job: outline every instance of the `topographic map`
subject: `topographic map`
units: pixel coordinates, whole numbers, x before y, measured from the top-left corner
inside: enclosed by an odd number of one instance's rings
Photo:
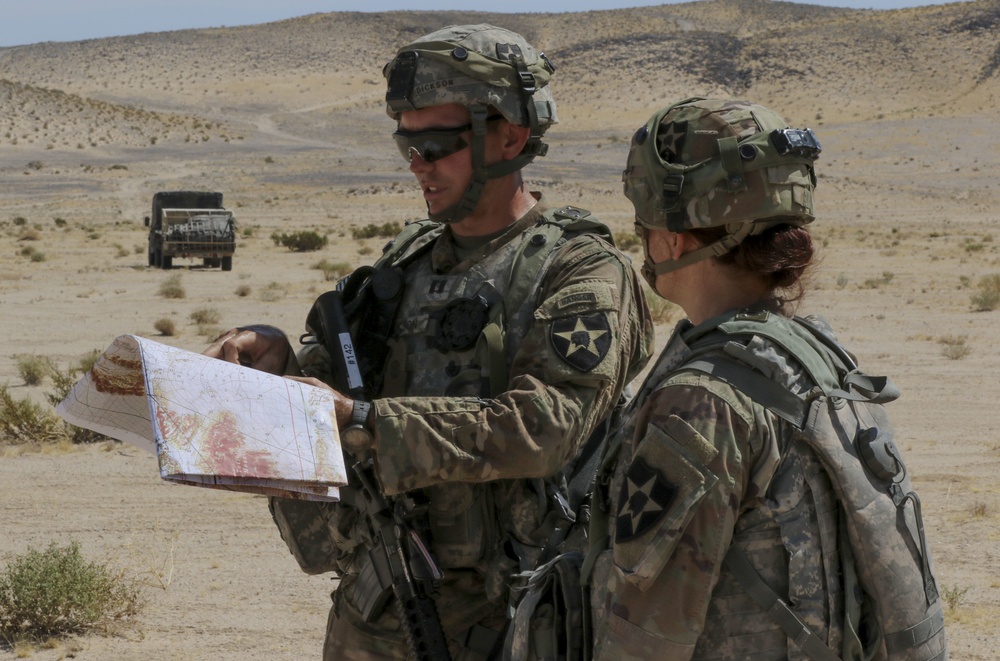
[[[339,487],[347,483],[339,436],[332,419],[333,399],[328,391],[132,335],[121,335],[110,346],[55,410],[68,422],[132,444],[157,455],[161,478],[182,484],[314,500],[338,500]]]

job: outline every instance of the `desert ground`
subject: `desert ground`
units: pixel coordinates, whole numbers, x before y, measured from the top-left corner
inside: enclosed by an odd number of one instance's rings
[[[620,174],[631,135],[658,106],[692,95],[749,97],[783,112],[793,126],[814,128],[822,142],[814,233],[822,255],[799,313],[823,313],[869,374],[889,374],[904,393],[889,409],[921,503],[946,609],[952,660],[1000,659],[1000,490],[995,479],[1000,462],[1000,311],[976,311],[972,301],[981,278],[1000,273],[999,173],[1000,4],[990,0],[885,12],[844,10],[762,0],[713,0],[640,10],[508,16],[451,12],[316,15],[262,26],[190,31],[0,49],[0,383],[14,396],[45,404],[52,382],[27,387],[16,369],[20,356],[44,356],[64,370],[126,332],[199,352],[218,329],[262,320],[299,336],[311,300],[332,285],[317,264],[371,264],[386,238],[354,239],[351,229],[421,218],[423,203],[388,135],[395,126],[383,113],[381,66],[405,40],[449,23],[488,21],[523,32],[559,66],[552,83],[562,122],[549,132],[550,153],[525,170],[527,181],[553,201],[589,208],[623,237],[631,233],[631,208],[621,193]],[[159,479],[154,458],[119,442],[57,447],[26,443],[0,448],[0,561],[34,548],[77,541],[86,556],[129,568],[146,582],[147,607],[133,625],[112,636],[84,636],[29,648],[0,646],[0,659],[319,659],[332,578],[302,574],[278,537],[262,497],[169,485]],[[231,273],[179,258],[170,272],[147,267],[145,215],[158,190],[220,190],[237,217],[239,240]],[[307,230],[329,236],[329,244],[319,252],[295,253],[272,242],[271,233]],[[658,346],[664,343],[677,314],[659,310]],[[183,299],[159,295],[166,279],[179,277]],[[153,325],[173,320],[177,333],[162,336]],[[199,324],[192,317],[207,309],[218,321]]]

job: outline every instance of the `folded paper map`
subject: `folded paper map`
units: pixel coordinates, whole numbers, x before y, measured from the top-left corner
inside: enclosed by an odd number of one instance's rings
[[[158,456],[160,476],[176,483],[296,498],[331,501],[339,499],[338,487],[347,483],[339,436],[333,420],[333,396],[325,390],[132,335],[121,335],[109,347],[55,410],[69,423],[133,444]]]

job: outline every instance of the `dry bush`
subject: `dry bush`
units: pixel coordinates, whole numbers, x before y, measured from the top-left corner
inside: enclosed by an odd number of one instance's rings
[[[235,291],[235,294],[240,297],[245,297],[249,296],[252,292],[252,288],[248,285],[243,284],[237,287]]]
[[[287,294],[287,292],[281,284],[276,282],[271,282],[260,292],[259,299],[264,302],[275,302],[284,298]]]
[[[618,232],[613,235],[614,241],[617,248],[622,251],[639,253],[642,249],[642,242],[640,237],[634,232]]]
[[[53,411],[44,408],[28,399],[15,400],[10,394],[6,386],[0,386],[0,445],[22,445],[34,443],[57,443],[68,439],[64,423]]]
[[[942,355],[952,360],[959,360],[971,354],[971,348],[967,344],[967,336],[945,336],[938,339],[938,343],[943,345],[942,351]]]
[[[275,232],[271,236],[272,241],[277,245],[284,246],[295,252],[307,252],[320,250],[327,245],[328,238],[313,231],[301,231],[288,234]]]
[[[176,336],[176,324],[171,318],[160,318],[154,322],[153,326],[155,330],[164,336]]]
[[[681,310],[678,306],[663,298],[656,293],[643,281],[643,287],[646,301],[650,311],[651,318],[655,324],[669,324],[675,319]]]
[[[221,315],[218,310],[210,308],[200,308],[193,311],[190,315],[191,320],[196,324],[200,326],[202,325],[217,324],[221,321]]]
[[[980,279],[978,290],[971,298],[974,311],[992,311],[1000,307],[1000,274],[991,274]]]
[[[122,571],[103,563],[88,561],[80,554],[79,545],[75,541],[64,547],[57,547],[53,542],[45,551],[31,550],[13,559],[0,576],[0,636],[10,641],[27,639],[38,640],[56,636],[94,632],[111,633],[114,625],[130,620],[141,612],[144,602],[140,584]]]
[[[350,264],[343,262],[332,263],[324,259],[312,266],[313,269],[322,270],[325,281],[335,281],[352,270]]]
[[[17,357],[17,367],[18,373],[23,380],[25,385],[30,386],[37,386],[41,384],[47,376],[50,376],[54,370],[54,366],[48,357],[33,355],[23,355]]]
[[[360,228],[352,228],[351,232],[354,239],[358,240],[370,238],[392,238],[399,234],[402,230],[402,226],[397,222],[388,222],[381,225],[373,224],[369,224]]]
[[[181,283],[180,274],[173,275],[165,279],[161,284],[158,293],[165,298],[174,299],[181,299],[186,297],[186,293]]]

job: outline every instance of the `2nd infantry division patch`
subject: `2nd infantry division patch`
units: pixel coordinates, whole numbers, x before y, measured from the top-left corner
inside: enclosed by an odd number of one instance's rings
[[[647,463],[640,458],[635,458],[630,466],[621,491],[620,506],[617,514],[615,538],[617,542],[624,542],[640,536],[652,529],[668,511],[677,493],[676,486],[666,481],[659,472],[649,467]]]
[[[588,372],[598,366],[607,354],[611,345],[611,330],[606,315],[601,312],[591,315],[560,318],[552,322],[550,336],[553,348],[558,356],[569,365],[583,372]]]

